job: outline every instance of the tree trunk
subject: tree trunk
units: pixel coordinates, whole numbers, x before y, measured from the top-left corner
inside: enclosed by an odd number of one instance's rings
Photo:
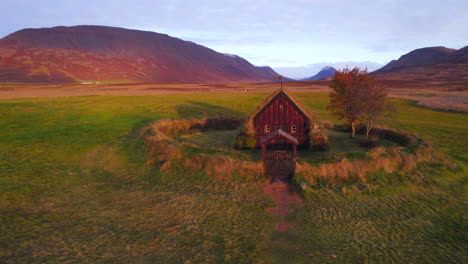
[[[351,134],[351,138],[354,138],[355,134],[355,122],[353,122],[355,121],[351,122],[351,130],[352,128]]]
[[[367,123],[366,128],[366,132],[365,139],[367,142],[369,134],[373,126],[373,121],[370,121],[370,119]]]

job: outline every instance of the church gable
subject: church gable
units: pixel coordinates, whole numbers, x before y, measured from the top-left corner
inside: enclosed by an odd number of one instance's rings
[[[253,116],[253,123],[254,131],[258,145],[262,137],[264,137],[273,132],[279,129],[298,139],[300,145],[307,144],[308,138],[308,132],[310,128],[310,119],[288,95],[282,91],[279,91],[267,101],[263,103],[263,107]]]
[[[256,121],[258,117],[263,115],[264,113],[265,112],[274,111],[275,107],[281,109],[289,110],[290,111],[294,111],[294,114],[297,114],[302,116],[309,122],[309,118],[287,94],[283,92],[280,92],[270,100],[269,101],[261,110],[257,112],[253,119],[254,119],[254,123]]]
[[[266,98],[257,106],[256,110],[251,113],[248,118],[236,139],[236,148],[245,148],[260,147],[260,143],[262,138],[279,129],[289,134],[298,140],[298,148],[308,147],[310,138],[309,133],[314,126],[315,128],[316,117],[303,106],[300,101],[287,91],[283,89],[275,91]]]

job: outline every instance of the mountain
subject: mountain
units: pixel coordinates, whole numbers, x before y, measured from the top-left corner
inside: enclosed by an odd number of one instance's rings
[[[421,84],[423,83],[428,86],[436,86],[441,88],[460,89],[464,90],[468,88],[468,46],[458,50],[441,47],[432,47],[417,49],[402,56],[397,60],[392,61],[380,69],[373,72],[371,74],[382,80],[392,80],[415,81]]]
[[[240,81],[257,82],[272,81],[278,74],[268,67],[257,67],[239,56],[219,53],[203,46],[159,33],[102,26],[75,26],[32,29],[24,29],[11,34],[0,40],[0,81],[5,82],[77,82],[100,81],[174,82],[219,82]]]
[[[465,47],[455,51],[447,56],[448,57],[443,58],[443,61],[448,62],[456,63],[463,62],[467,62],[468,60],[468,46],[465,46]]]
[[[385,71],[400,67],[412,67],[433,64],[437,62],[446,57],[457,50],[451,49],[439,46],[440,47],[432,47],[417,49],[410,52],[402,56],[397,60],[393,60],[389,63],[377,71]]]
[[[331,77],[334,75],[337,70],[335,68],[328,66],[326,66],[315,75],[311,77],[303,79],[300,81],[317,80],[318,80]]]

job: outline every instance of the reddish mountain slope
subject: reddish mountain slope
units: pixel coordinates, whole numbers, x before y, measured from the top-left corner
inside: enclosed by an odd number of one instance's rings
[[[410,67],[426,65],[436,63],[436,62],[454,52],[456,50],[438,46],[440,47],[432,47],[417,49],[410,52],[402,56],[397,60],[392,61],[377,71],[386,71],[400,67]]]
[[[468,60],[468,46],[465,47],[455,51],[447,56],[446,58],[443,58],[443,61],[446,62],[458,63],[459,62],[467,62]]]
[[[468,46],[458,50],[449,49],[444,47],[437,47],[417,49],[400,57],[400,59],[392,61],[382,68],[371,73],[379,79],[388,80],[415,81],[428,86],[453,89],[459,89],[463,90],[468,89]]]
[[[268,67],[255,67],[246,60],[238,56],[222,54],[197,44],[158,33],[101,26],[78,26],[74,27],[61,27],[34,29],[24,29],[11,34],[0,40],[0,81],[31,82],[70,82],[93,81],[131,81],[154,82],[215,82],[238,81],[270,81],[278,74]]]

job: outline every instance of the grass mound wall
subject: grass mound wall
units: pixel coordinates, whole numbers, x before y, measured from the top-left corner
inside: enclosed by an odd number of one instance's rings
[[[146,154],[148,164],[159,164],[162,172],[177,166],[181,166],[201,171],[211,176],[231,176],[235,175],[259,178],[263,173],[261,162],[243,161],[230,156],[201,154],[187,155],[182,152],[183,143],[178,142],[177,138],[183,135],[197,133],[204,131],[234,129],[242,125],[245,120],[234,118],[214,118],[210,119],[172,120],[159,120],[152,123],[143,130],[141,136],[147,148]],[[441,162],[446,164],[450,163],[442,156],[434,152],[431,146],[415,135],[407,132],[395,130],[383,127],[377,127],[372,130],[372,136],[396,142],[400,146],[389,148],[377,147],[369,151],[364,159],[349,160],[345,159],[337,162],[313,165],[307,163],[297,164],[296,172],[301,174],[312,184],[323,182],[332,185],[339,185],[345,183],[351,183],[366,182],[370,174],[379,171],[386,173],[393,173],[399,171],[404,173],[412,171],[422,162]],[[328,145],[328,139],[326,135],[326,127],[332,127],[325,124],[320,127],[316,127],[311,131],[312,150],[326,150]],[[242,129],[235,141],[237,149],[241,145],[255,148],[255,138]],[[334,126],[333,129],[346,131],[348,126]],[[365,133],[365,128],[359,127],[357,133]]]
[[[141,137],[147,149],[146,154],[147,163],[152,164],[159,163],[161,172],[167,170],[179,165],[188,168],[199,170],[211,176],[216,175],[258,177],[262,176],[262,167],[260,162],[242,161],[232,157],[221,155],[215,156],[204,154],[198,154],[189,156],[185,154],[180,150],[183,145],[176,140],[180,136],[188,134],[192,134],[204,131],[215,130],[228,130],[238,128],[245,120],[237,118],[208,118],[206,119],[174,120],[159,120],[152,123],[142,130]]]
[[[322,182],[333,185],[338,185],[346,183],[366,182],[370,174],[379,171],[386,173],[393,173],[399,171],[407,173],[417,168],[421,162],[442,163],[450,167],[455,166],[442,155],[435,152],[430,145],[415,135],[404,131],[399,131],[383,127],[377,127],[372,130],[371,136],[392,141],[400,145],[389,149],[382,147],[377,147],[368,152],[364,159],[349,160],[345,159],[338,162],[317,165],[313,165],[306,163],[302,164],[298,164],[296,172],[303,174],[306,179],[312,184],[316,184]],[[333,129],[348,131],[348,127],[339,125]],[[365,127],[361,127],[356,131],[361,134],[365,134]]]
[[[382,126],[377,126],[372,128],[369,134],[370,137],[392,141],[402,146],[407,147],[413,146],[417,144],[421,139],[417,136],[405,131],[400,131]],[[347,132],[351,132],[351,127],[348,125],[332,125],[329,123],[327,123],[327,127],[329,127],[335,130]],[[366,132],[366,128],[364,124],[359,124],[356,128],[356,134],[364,135]]]

